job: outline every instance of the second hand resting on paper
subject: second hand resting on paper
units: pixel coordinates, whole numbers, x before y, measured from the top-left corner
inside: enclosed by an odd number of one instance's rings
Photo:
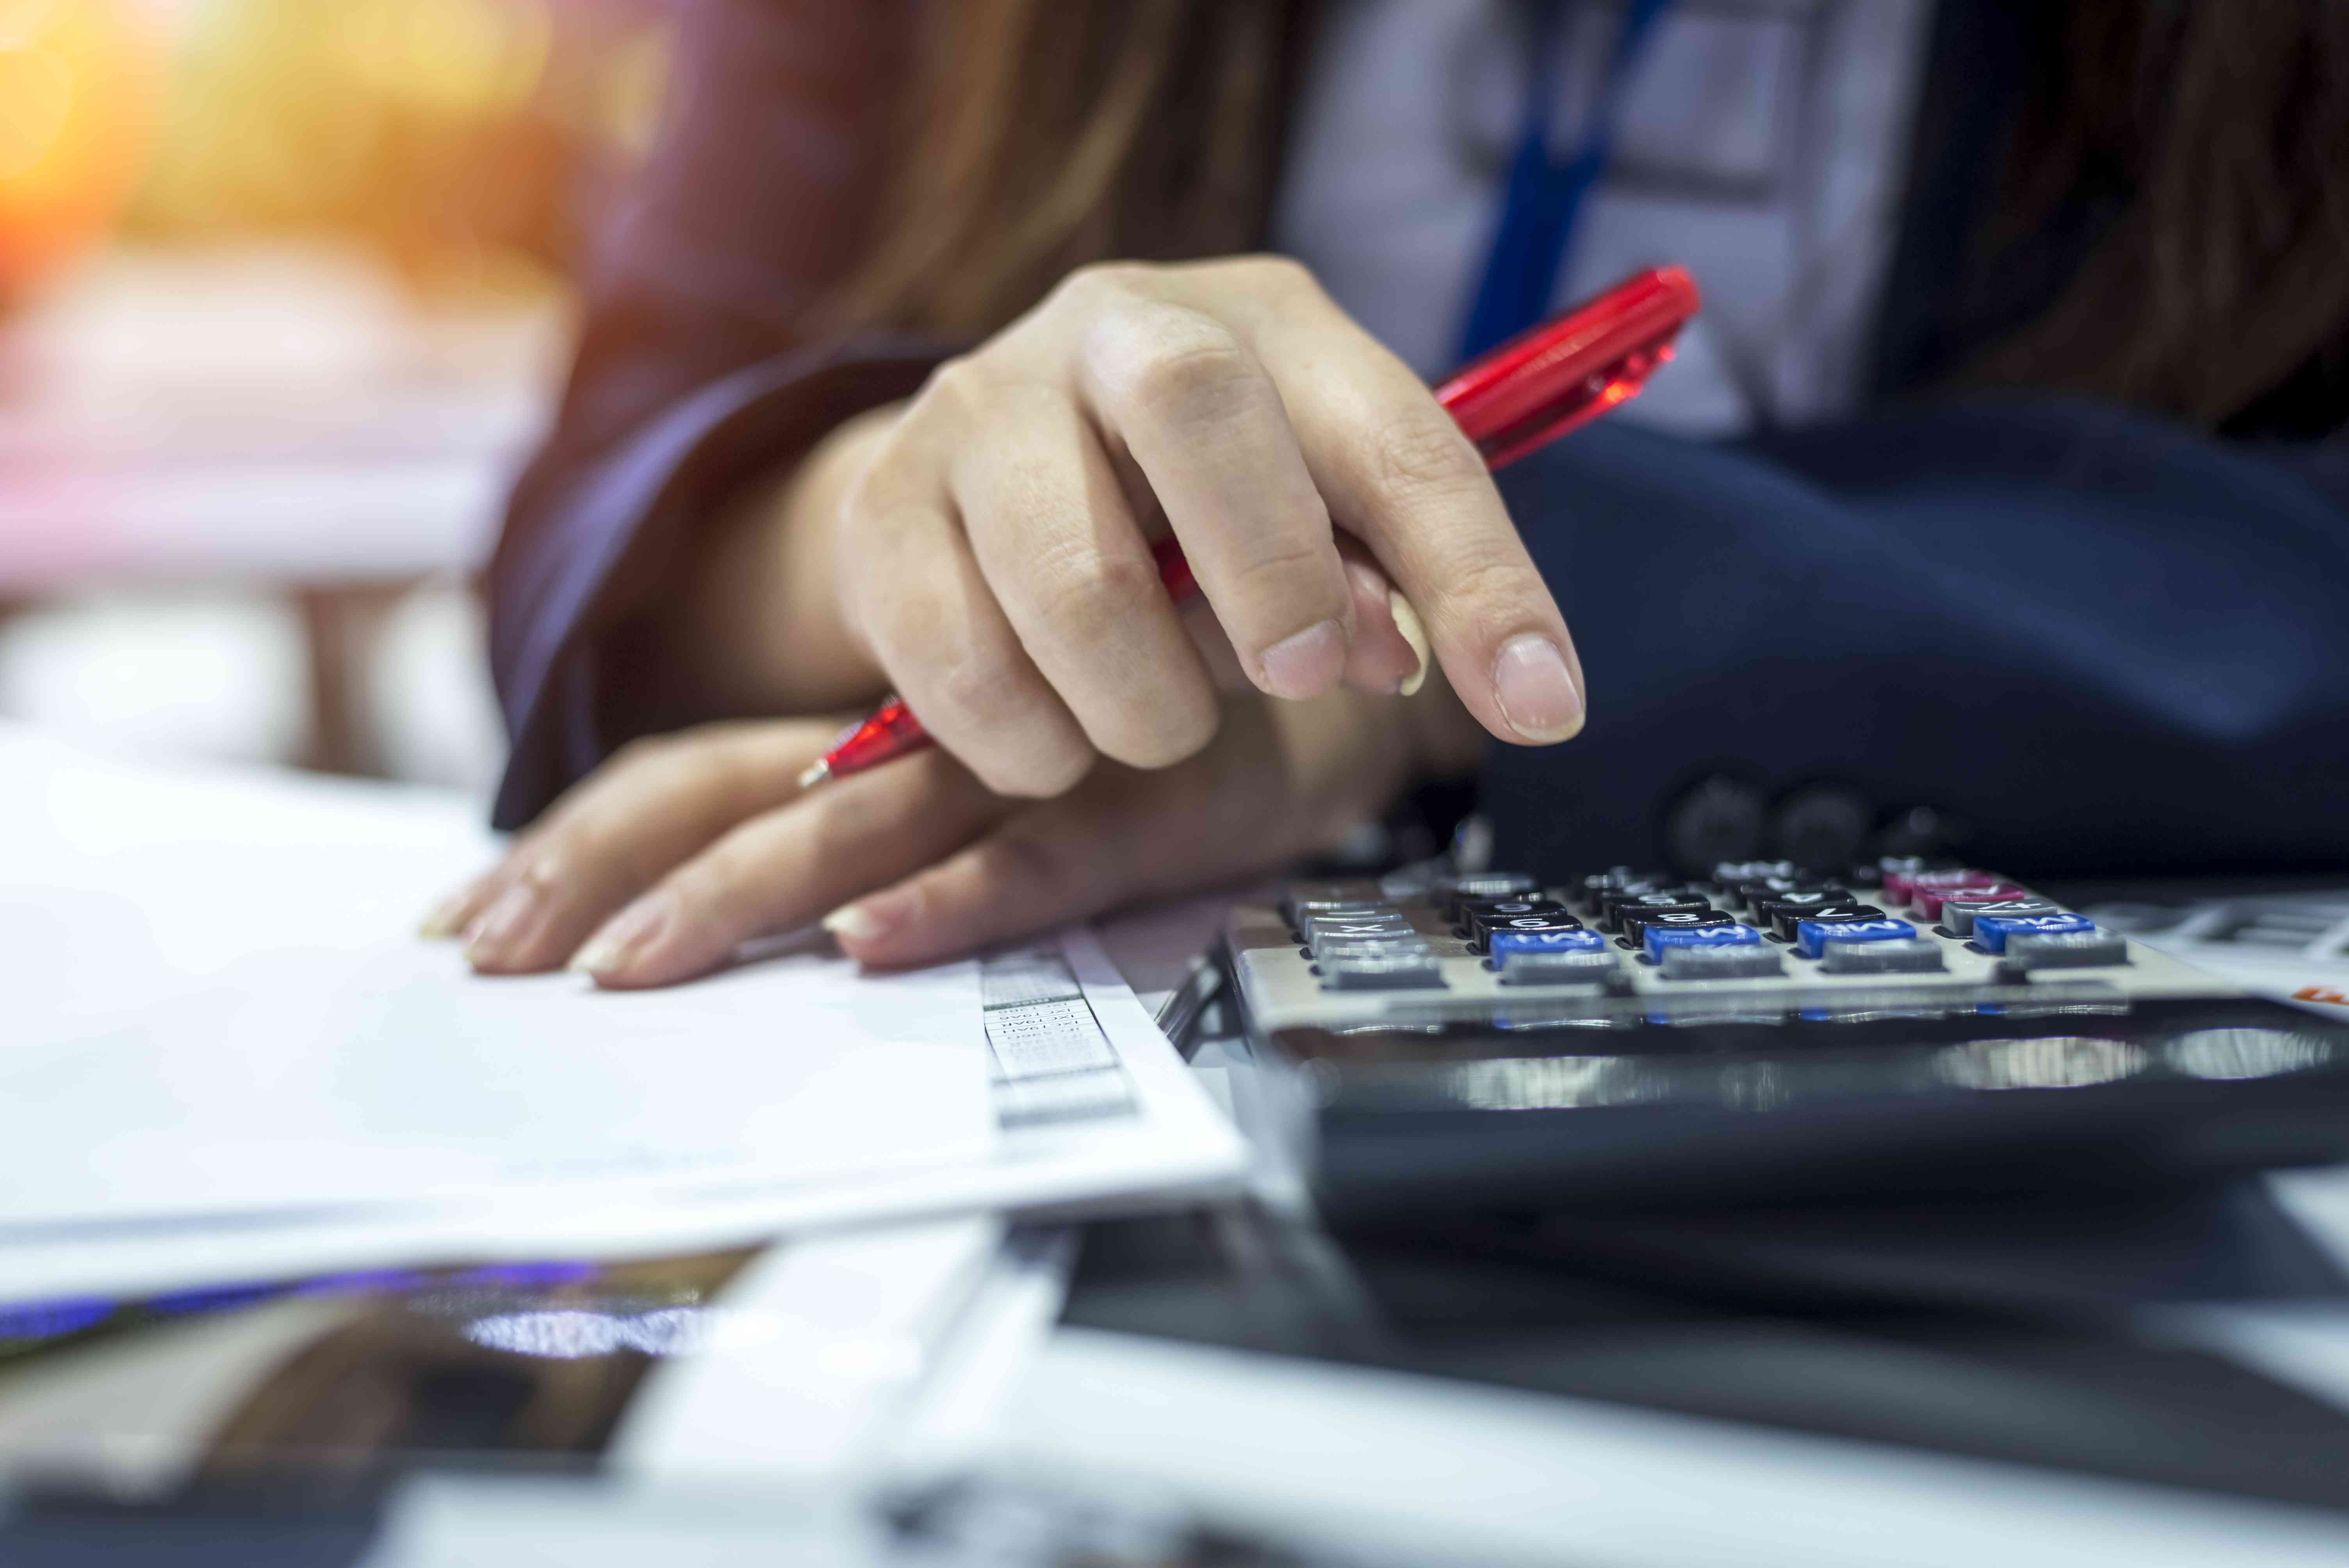
[[[875,965],[924,963],[1112,907],[1262,872],[1334,842],[1416,779],[1472,770],[1485,736],[1547,745],[1579,729],[1585,703],[1570,639],[1476,452],[1423,385],[1288,262],[1244,258],[1170,267],[1110,266],[1079,272],[1030,315],[935,376],[917,399],[839,428],[774,493],[751,500],[678,583],[665,635],[709,712],[821,715],[707,725],[627,747],[557,802],[488,874],[437,910],[429,929],[463,935],[477,969],[525,974],[572,963],[613,987],[667,984],[718,967],[749,936],[823,918],[851,954]],[[924,714],[943,749],[809,793],[795,783],[852,712],[894,686]],[[1151,567],[1149,529],[1164,525],[1183,542],[1213,614],[1177,614]],[[1408,699],[1398,693],[1427,662],[1395,619],[1395,590],[1417,606],[1439,676]]]

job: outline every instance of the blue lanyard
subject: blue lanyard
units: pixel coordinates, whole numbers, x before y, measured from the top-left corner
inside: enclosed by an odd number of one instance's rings
[[[1547,315],[1562,263],[1586,199],[1609,166],[1620,102],[1640,52],[1672,0],[1628,0],[1607,68],[1575,152],[1563,165],[1553,161],[1549,150],[1550,116],[1557,88],[1563,0],[1544,0],[1536,23],[1533,58],[1521,136],[1509,170],[1504,205],[1464,330],[1459,359],[1473,358]]]

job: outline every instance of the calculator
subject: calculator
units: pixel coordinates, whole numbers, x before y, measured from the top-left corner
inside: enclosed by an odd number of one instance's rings
[[[1295,1151],[1328,1210],[1342,1214],[1472,1204],[1623,1207],[2085,1191],[2225,1179],[2251,1170],[2349,1160],[2349,1028],[2248,993],[1983,868],[1893,859],[1829,875],[1785,862],[1724,862],[1702,880],[1619,867],[1555,885],[1513,872],[1462,872],[1440,861],[1374,879],[1292,882],[1276,901],[1240,903],[1227,915],[1221,952],[1254,1055],[1271,1129]]]

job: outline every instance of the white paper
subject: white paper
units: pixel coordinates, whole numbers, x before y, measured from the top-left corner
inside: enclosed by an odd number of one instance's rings
[[[495,1199],[570,1219],[675,1191],[803,1186],[985,1160],[994,1141],[973,965],[877,979],[825,953],[778,957],[695,985],[629,995],[599,994],[582,976],[472,977],[452,949],[414,937],[421,910],[494,853],[460,803],[438,795],[226,773],[157,774],[97,761],[43,736],[0,727],[0,1246],[203,1216],[265,1227],[292,1217]]]

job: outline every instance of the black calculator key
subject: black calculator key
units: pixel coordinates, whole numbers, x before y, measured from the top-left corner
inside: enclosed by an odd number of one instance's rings
[[[1806,922],[1839,923],[1884,920],[1886,916],[1881,909],[1872,905],[1854,903],[1831,903],[1813,907],[1791,909],[1774,913],[1770,918],[1773,931],[1784,940],[1795,940],[1796,924]]]
[[[1447,888],[1442,890],[1447,913],[1456,920],[1461,906],[1468,902],[1537,895],[1539,882],[1528,873],[1496,872],[1462,874],[1453,879]]]
[[[1712,879],[1717,885],[1730,887],[1751,881],[1769,879],[1793,879],[1798,875],[1798,868],[1790,861],[1723,861],[1715,866]]]
[[[1494,922],[1526,916],[1560,916],[1578,926],[1561,903],[1547,898],[1533,897],[1522,899],[1465,901],[1462,903],[1460,923],[1466,928],[1472,940],[1482,942],[1489,926]]]
[[[1732,915],[1707,908],[1696,910],[1675,909],[1664,910],[1629,906],[1622,910],[1621,921],[1624,935],[1635,948],[1644,946],[1650,929],[1676,930],[1732,926],[1741,923]]]
[[[1627,918],[1636,911],[1668,912],[1710,912],[1713,907],[1708,898],[1692,889],[1681,888],[1619,895],[1600,907],[1600,924],[1609,930],[1622,931]]]
[[[1583,923],[1564,910],[1522,915],[1495,917],[1482,923],[1475,938],[1479,944],[1490,946],[1495,934],[1506,933],[1530,934],[1537,934],[1584,931]]]
[[[1811,887],[1767,892],[1754,896],[1748,904],[1758,922],[1766,924],[1773,923],[1781,912],[1792,910],[1809,910],[1838,905],[1857,904],[1861,902],[1845,889]]]

